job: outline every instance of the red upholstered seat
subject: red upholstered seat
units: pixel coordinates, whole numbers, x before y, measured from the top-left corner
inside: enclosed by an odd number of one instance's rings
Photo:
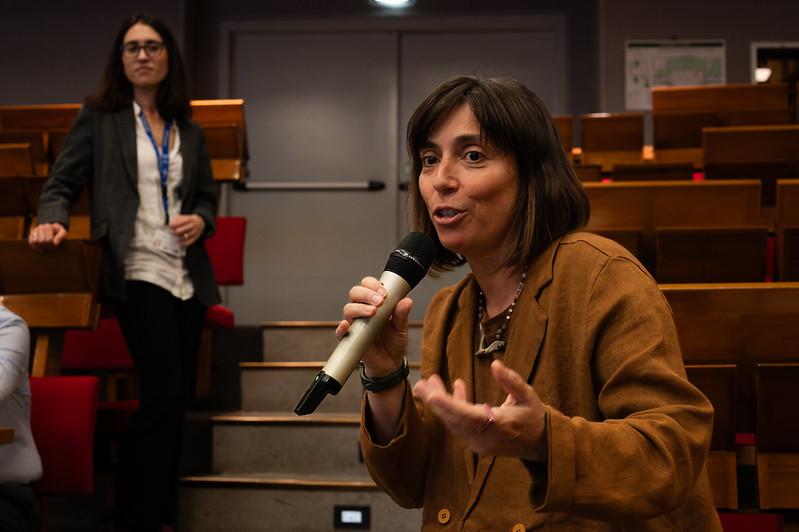
[[[64,339],[64,346],[61,363],[62,369],[79,370],[117,369],[126,370],[133,369],[134,365],[128,350],[116,318],[102,318],[96,330],[67,330]]]
[[[724,532],[782,532],[783,528],[783,517],[779,514],[753,513],[720,512],[719,514]]]
[[[206,317],[206,321],[205,325],[208,327],[214,327],[233,328],[235,324],[235,317],[233,311],[226,307],[221,305],[214,305],[209,308]]]
[[[220,285],[243,285],[244,279],[243,256],[247,219],[243,217],[218,217],[216,221],[216,233],[206,241],[206,249],[210,258],[216,281]]]
[[[94,490],[93,463],[93,443],[99,388],[99,379],[92,376],[69,377],[54,376],[50,377],[33,377],[30,381],[32,393],[31,424],[33,435],[42,461],[43,475],[37,486],[37,491],[43,495],[62,495],[91,494]]]
[[[243,267],[245,238],[247,222],[246,217],[218,217],[216,221],[216,233],[206,241],[206,248],[209,255],[217,284],[221,286],[242,285],[244,281],[244,271]],[[235,323],[234,314],[230,309],[221,305],[215,305],[209,308],[206,320],[206,327],[216,327],[233,328]]]

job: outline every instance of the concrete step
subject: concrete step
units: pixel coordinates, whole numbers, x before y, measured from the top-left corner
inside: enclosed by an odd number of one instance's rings
[[[184,477],[180,482],[179,529],[195,532],[263,532],[267,531],[286,532],[307,532],[334,531],[335,506],[369,508],[371,530],[404,532],[419,531],[421,523],[421,509],[406,510],[398,506],[366,476],[283,475],[277,474],[218,474],[204,476]]]
[[[314,362],[249,362],[241,364],[241,398],[242,410],[292,412],[317,374],[327,362],[321,361]],[[328,395],[318,407],[317,412],[359,412],[362,395],[362,389],[357,369],[347,381],[337,395]],[[410,380],[413,384],[419,380],[419,362],[410,362]]]
[[[358,438],[360,419],[359,414],[321,414],[317,413],[302,417],[286,412],[238,412],[213,417],[213,471],[231,473],[264,472],[290,474],[369,475],[360,457]]]
[[[280,321],[280,322],[263,322],[263,361],[308,361],[327,360],[337,344],[334,332],[339,322],[313,321]],[[409,343],[407,356],[409,361],[420,361],[420,354],[422,323],[417,321],[409,323]]]

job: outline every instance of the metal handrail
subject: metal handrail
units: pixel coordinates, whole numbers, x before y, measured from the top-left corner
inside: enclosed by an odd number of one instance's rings
[[[238,191],[279,192],[295,192],[299,191],[308,192],[333,191],[366,191],[371,192],[385,189],[385,183],[381,181],[371,180],[367,181],[322,181],[318,182],[308,181],[283,181],[261,182],[248,182],[234,183],[233,188]]]

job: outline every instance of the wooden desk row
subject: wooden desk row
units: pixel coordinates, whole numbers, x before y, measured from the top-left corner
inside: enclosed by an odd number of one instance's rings
[[[53,104],[41,105],[0,106],[0,177],[15,176],[47,176],[51,165],[62,148],[66,135],[80,108],[79,104]],[[194,100],[192,104],[193,118],[204,130],[211,160],[214,178],[219,181],[241,181],[246,179],[249,155],[244,115],[244,100]]]
[[[778,279],[799,281],[799,180],[783,180],[779,182],[779,206],[773,210],[762,210],[760,203],[761,182],[754,180],[719,180],[715,181],[673,181],[584,183],[591,205],[591,216],[587,229],[618,241],[636,255],[662,282],[762,280],[765,276],[751,273],[759,270],[764,273],[767,242],[771,231],[776,234],[777,268]],[[681,261],[666,263],[666,256],[673,258],[683,257]],[[721,271],[728,272],[729,277],[718,276]]]

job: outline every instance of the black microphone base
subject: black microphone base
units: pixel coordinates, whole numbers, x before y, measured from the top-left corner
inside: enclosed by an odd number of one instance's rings
[[[328,394],[337,395],[342,388],[342,384],[326,373],[322,369],[315,377],[312,383],[306,391],[294,410],[295,414],[300,415],[306,415],[314,412]]]

